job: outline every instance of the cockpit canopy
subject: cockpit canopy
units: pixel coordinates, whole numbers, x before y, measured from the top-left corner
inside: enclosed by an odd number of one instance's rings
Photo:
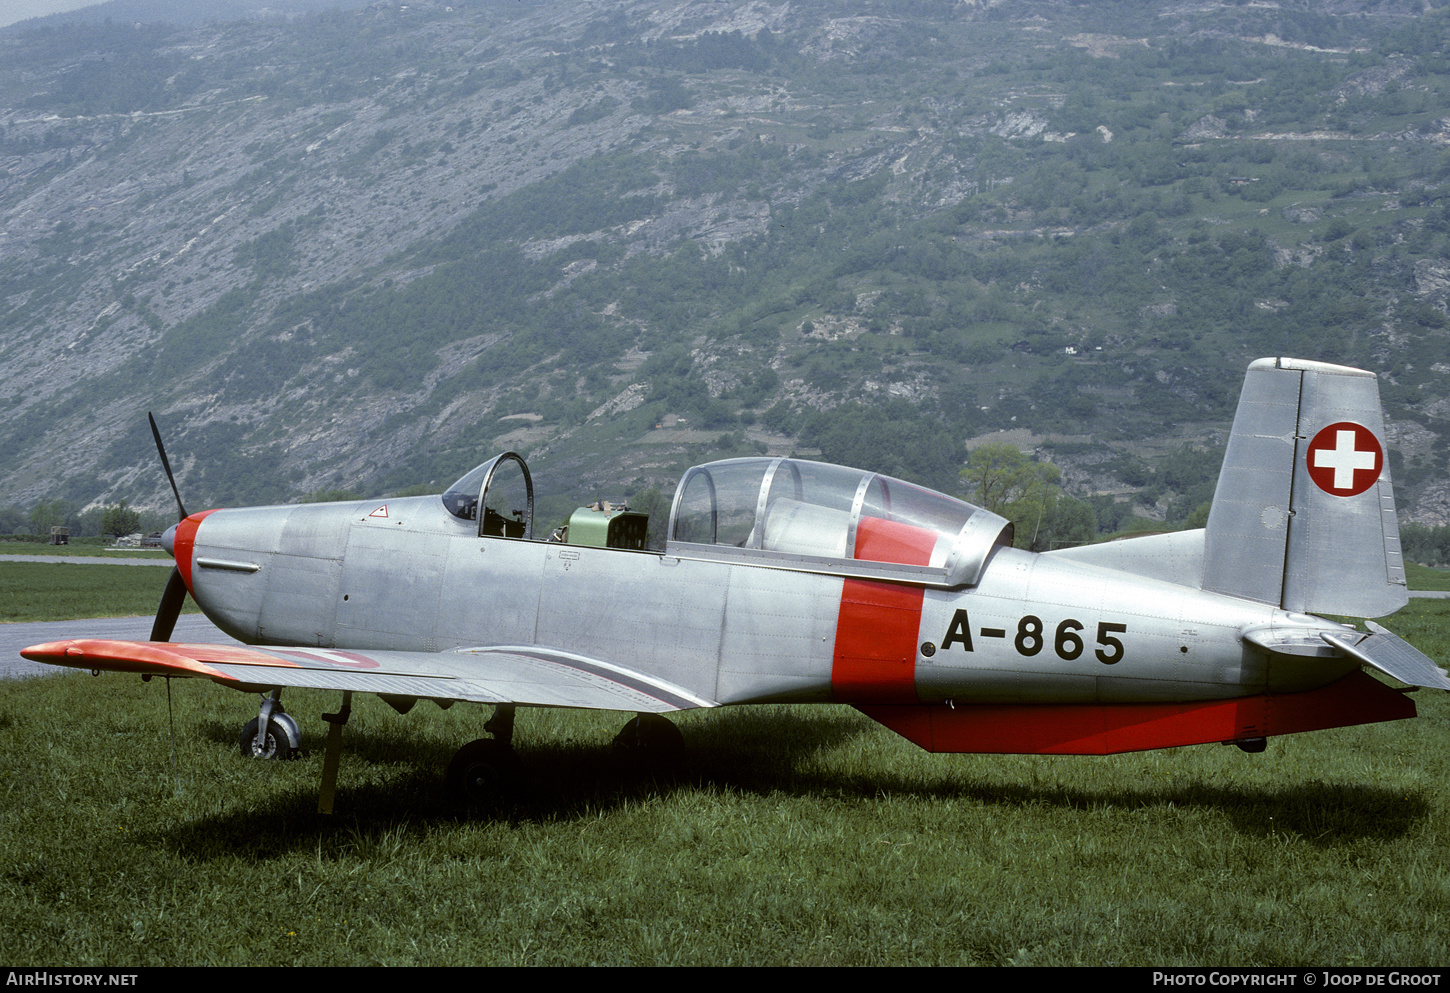
[[[903,580],[946,586],[975,585],[992,549],[1011,542],[1011,522],[984,509],[892,477],[834,465],[784,458],[750,458],[721,461],[691,468],[681,480],[672,507],[667,553],[685,557],[752,561],[775,567]]]
[[[665,554],[680,558],[734,562],[788,570],[901,581],[944,587],[976,585],[994,548],[1012,543],[1012,523],[990,511],[896,478],[840,466],[788,458],[741,458],[692,467],[679,482],[671,510]],[[477,522],[479,537],[532,538],[533,488],[527,466],[517,453],[507,452],[467,473],[441,496],[446,509],[460,520]]]

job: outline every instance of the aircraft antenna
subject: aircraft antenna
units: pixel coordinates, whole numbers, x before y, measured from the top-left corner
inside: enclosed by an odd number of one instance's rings
[[[174,725],[174,715],[171,688],[171,677],[167,676],[166,681],[168,708],[168,724],[171,747],[171,755],[173,770],[173,786],[174,792],[179,792],[179,776],[177,768],[177,758]]]

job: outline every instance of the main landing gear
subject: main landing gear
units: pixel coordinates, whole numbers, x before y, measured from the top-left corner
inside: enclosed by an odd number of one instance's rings
[[[637,766],[656,769],[661,766],[678,760],[682,754],[684,745],[681,732],[672,722],[658,714],[641,713],[627,723],[612,741],[615,754]]]
[[[300,753],[301,735],[297,722],[282,709],[279,688],[262,697],[258,716],[245,725],[238,741],[242,757],[277,760],[297,757]],[[352,693],[344,691],[341,707],[337,713],[320,715],[330,726],[325,748],[318,809],[321,814],[331,814],[337,773],[340,759],[341,729],[350,714]]]
[[[491,736],[474,740],[460,748],[446,767],[445,780],[450,793],[469,804],[495,801],[516,791],[522,782],[522,766],[512,746],[515,705],[499,704],[483,729]],[[677,726],[659,714],[642,713],[629,720],[612,741],[613,753],[632,769],[655,773],[679,761],[684,749],[683,737]],[[258,715],[245,725],[238,740],[242,756],[249,758],[278,760],[297,757],[301,749],[301,731],[295,719],[283,710],[279,689],[262,696]],[[341,729],[350,715],[351,692],[345,692],[339,713],[321,715],[330,726],[324,756],[322,787],[319,798],[319,813],[330,813],[339,759]]]
[[[480,803],[498,799],[516,790],[522,782],[522,767],[511,744],[515,709],[512,705],[498,705],[493,716],[484,726],[493,737],[474,740],[460,748],[448,765],[445,777],[449,792],[468,803]],[[683,753],[683,738],[678,728],[666,718],[656,714],[639,714],[628,722],[613,740],[613,753],[635,770],[656,772],[678,761]]]
[[[474,740],[460,748],[447,767],[445,779],[449,792],[469,803],[480,803],[495,799],[516,787],[521,779],[521,767],[512,745],[515,707],[508,704],[496,705],[494,715],[483,728],[494,737]]]

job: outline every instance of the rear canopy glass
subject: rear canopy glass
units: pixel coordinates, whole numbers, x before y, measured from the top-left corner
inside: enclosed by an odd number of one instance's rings
[[[795,459],[748,458],[717,462],[691,468],[680,481],[671,515],[669,539],[683,551],[710,549],[709,557],[730,557],[735,548],[739,557],[772,560],[786,555],[803,564],[825,560],[891,563],[943,572],[937,581],[971,581],[958,575],[967,558],[979,563],[1002,538],[1011,524],[979,507],[911,483],[872,472]]]

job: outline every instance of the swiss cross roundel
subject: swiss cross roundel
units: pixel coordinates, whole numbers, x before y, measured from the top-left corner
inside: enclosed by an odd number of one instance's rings
[[[1359,424],[1351,422],[1338,422],[1322,428],[1313,438],[1308,446],[1307,467],[1310,477],[1319,488],[1332,495],[1350,497],[1368,491],[1380,477],[1384,459],[1382,446],[1372,431]]]

